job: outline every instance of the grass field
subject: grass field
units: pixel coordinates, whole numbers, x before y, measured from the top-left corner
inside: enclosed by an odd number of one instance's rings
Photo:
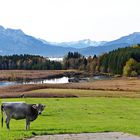
[[[113,80],[107,80],[92,82],[80,83],[58,84],[49,84],[27,85],[19,85],[0,88],[0,98],[9,97],[12,99],[0,99],[0,101],[25,101],[28,103],[39,103],[46,104],[47,107],[41,116],[38,117],[31,125],[31,131],[25,131],[25,120],[18,121],[14,120],[11,120],[11,130],[9,131],[5,127],[0,129],[0,140],[8,140],[21,139],[37,135],[48,134],[72,133],[93,132],[110,132],[114,131],[125,132],[135,134],[140,136],[140,79],[115,79]],[[77,97],[75,98],[50,98],[51,97]],[[20,97],[24,92],[25,98],[12,98],[15,97]],[[29,99],[28,97],[33,97]],[[39,97],[37,98],[32,98],[34,97]],[[40,97],[45,97],[41,98]]]
[[[14,99],[1,99],[1,101],[15,101],[24,100],[29,103],[40,103],[48,105],[45,110],[41,116],[31,124],[31,131],[25,131],[25,120],[18,121],[12,120],[10,125],[12,129],[9,131],[7,130],[5,125],[0,131],[0,140],[6,140],[21,139],[26,137],[30,137],[36,135],[47,134],[66,133],[70,133],[93,132],[104,132],[117,131],[126,132],[138,135],[140,135],[140,99],[124,98],[120,98],[88,97],[82,98],[36,98]]]

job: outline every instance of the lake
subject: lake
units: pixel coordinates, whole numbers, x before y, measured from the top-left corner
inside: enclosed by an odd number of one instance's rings
[[[19,81],[0,81],[0,87],[13,85],[26,84],[46,84],[44,83],[53,84],[68,83],[69,83],[69,78],[67,77],[63,77],[61,78],[47,79],[36,80],[23,82]]]
[[[98,76],[94,76],[90,79],[93,80],[111,80],[112,78],[112,76],[104,75],[96,75]]]
[[[36,80],[23,82],[21,81],[0,81],[0,87],[15,85],[24,84],[47,84],[45,83],[52,84],[59,84],[73,82],[85,82],[99,80],[108,80],[113,79],[109,76],[99,75],[100,76],[95,76],[88,78],[90,77],[82,78],[77,78],[73,77],[73,78],[64,77],[60,78],[46,79]]]
[[[58,78],[48,79],[36,80],[28,82],[24,82],[21,84],[46,84],[44,83],[53,84],[58,84],[62,83],[60,84],[65,83],[69,83],[69,78],[67,77],[61,77],[63,78]]]

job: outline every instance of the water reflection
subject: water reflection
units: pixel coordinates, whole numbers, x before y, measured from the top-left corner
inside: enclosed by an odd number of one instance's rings
[[[0,87],[8,86],[12,85],[27,84],[46,84],[44,83],[52,84],[56,84],[69,83],[69,79],[68,81],[69,78],[67,77],[63,77],[61,78],[47,79],[36,80],[23,82],[19,81],[11,81],[13,82],[9,81],[0,81]]]
[[[23,82],[23,84],[46,84],[44,83],[53,84],[57,84],[62,83],[60,84],[65,83],[69,83],[68,79],[70,78],[66,77],[63,77],[61,78],[49,79],[39,80],[27,82]]]
[[[98,76],[93,76],[93,78],[91,79],[96,80],[108,80],[112,79],[112,77],[107,75],[96,75]]]
[[[13,85],[26,84],[47,84],[45,83],[50,84],[62,84],[64,83],[75,82],[73,83],[78,82],[86,82],[98,80],[106,80],[104,79],[109,80],[113,78],[109,76],[99,75],[100,76],[95,76],[88,78],[90,77],[80,78],[73,77],[73,78],[64,77],[60,78],[48,79],[35,80],[31,81],[27,81],[23,82],[19,81],[12,81],[14,82],[8,81],[0,81],[0,87]]]
[[[14,82],[4,81],[0,81],[0,87],[7,86],[20,84],[18,82]]]

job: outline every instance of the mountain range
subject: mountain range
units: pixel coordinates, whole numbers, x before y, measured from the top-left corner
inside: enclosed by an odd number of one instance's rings
[[[108,52],[115,49],[124,47],[136,44],[140,44],[140,32],[135,32],[129,35],[125,36],[122,37],[116,40],[110,41],[98,41],[100,42],[93,41],[89,39],[80,40],[80,41],[65,42],[59,43],[55,42],[51,42],[41,39],[36,38],[32,36],[30,36],[24,33],[22,30],[18,29],[12,29],[8,28],[6,29],[2,26],[0,26],[0,55],[4,55],[21,54],[27,54],[40,55],[50,57],[62,57],[68,53],[69,51],[74,52],[76,52],[75,51],[87,56],[97,54],[95,55],[99,55],[103,53]]]
[[[91,46],[97,47],[95,46],[101,46],[105,44],[107,42],[105,41],[100,41],[96,42],[98,41],[93,41],[89,39],[85,39],[83,40],[75,41],[67,42],[63,42],[59,43],[55,42],[50,42],[50,44],[55,45],[61,46],[64,47],[68,47],[75,48],[79,49],[84,48]]]
[[[65,54],[70,51],[72,51],[74,50],[70,48],[66,48],[64,49],[63,47],[59,46],[52,45],[48,43],[48,44],[45,43],[39,39],[36,38],[32,36],[27,35],[23,32],[20,30],[10,29],[8,28],[6,29],[1,26],[0,27],[0,55],[4,55],[21,54],[30,54],[46,56],[51,57],[49,56],[54,57],[63,56]]]

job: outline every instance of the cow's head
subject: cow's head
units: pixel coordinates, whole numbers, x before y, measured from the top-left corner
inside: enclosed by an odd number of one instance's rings
[[[46,106],[47,105],[38,104],[34,104],[36,105],[31,106],[38,111],[38,114],[41,114],[44,109]]]

